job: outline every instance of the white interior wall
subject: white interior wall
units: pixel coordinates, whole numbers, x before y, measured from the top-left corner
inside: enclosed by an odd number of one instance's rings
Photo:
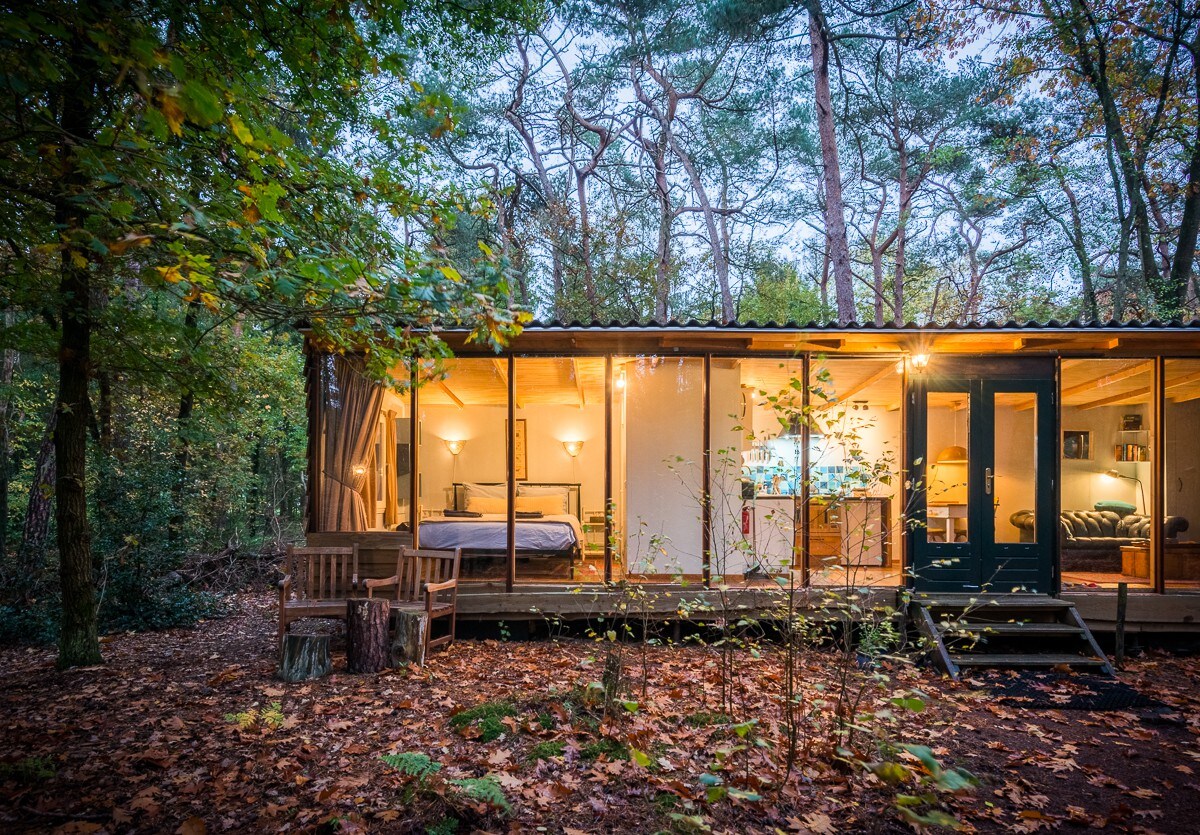
[[[629,571],[642,572],[700,574],[702,570],[700,494],[703,444],[703,368],[700,360],[666,357],[657,366],[648,358],[640,358],[625,365],[625,439],[626,467],[624,525],[626,558]],[[652,540],[660,541],[665,554],[660,553]]]
[[[1137,483],[1128,479],[1115,479],[1102,474],[1106,471],[1115,468],[1123,474],[1141,478],[1146,491],[1146,502],[1150,501],[1151,462],[1115,462],[1114,446],[1122,442],[1120,430],[1123,415],[1141,414],[1145,428],[1150,426],[1150,404],[1137,404],[1100,407],[1086,410],[1067,405],[1062,406],[1062,431],[1091,431],[1093,458],[1089,460],[1061,460],[1061,508],[1065,510],[1091,510],[1096,502],[1110,500],[1128,502],[1142,509],[1142,502]]]
[[[446,490],[455,482],[504,482],[506,477],[507,407],[469,405],[462,409],[449,405],[421,406],[421,507],[429,511],[446,507]],[[592,405],[581,409],[575,406],[536,405],[516,410],[516,419],[526,421],[527,475],[523,481],[577,483],[581,485],[581,511],[602,510],[604,498],[604,410],[602,405]],[[464,440],[466,444],[456,463],[445,444],[445,440]],[[583,447],[576,460],[567,454],[562,442],[569,440],[584,441]]]
[[[1036,409],[1018,410],[1002,402],[996,410],[994,434],[995,478],[994,485],[995,541],[1000,542],[1020,542],[1020,531],[1009,522],[1012,514],[1020,510],[1034,510],[1037,480],[1036,465]]]

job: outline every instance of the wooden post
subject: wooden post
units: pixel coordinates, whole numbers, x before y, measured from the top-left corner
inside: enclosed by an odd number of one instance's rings
[[[391,644],[390,664],[394,667],[404,663],[411,663],[420,666],[424,665],[429,625],[428,614],[424,611],[412,611],[398,610],[396,614],[396,631]]]
[[[1128,598],[1128,584],[1122,581],[1118,586],[1116,623],[1115,628],[1115,639],[1114,662],[1118,668],[1123,667],[1125,652],[1125,629]]]
[[[389,660],[388,625],[390,610],[390,601],[384,598],[352,599],[347,601],[347,670],[352,673],[374,673],[386,668]]]
[[[286,634],[281,644],[279,666],[277,670],[277,676],[285,681],[296,682],[320,677],[326,675],[332,667],[329,652],[330,635],[321,635]]]

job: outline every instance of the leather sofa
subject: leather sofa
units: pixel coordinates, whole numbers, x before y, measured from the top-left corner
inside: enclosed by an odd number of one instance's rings
[[[1151,517],[1138,514],[1122,514],[1109,510],[1065,510],[1060,513],[1061,532],[1060,536],[1061,570],[1073,571],[1121,573],[1121,546],[1145,543],[1150,537]],[[1032,510],[1020,510],[1010,516],[1010,523],[1019,530],[1020,542],[1034,542],[1035,515]],[[1188,519],[1178,516],[1167,516],[1163,522],[1163,540],[1170,543],[1189,528]]]

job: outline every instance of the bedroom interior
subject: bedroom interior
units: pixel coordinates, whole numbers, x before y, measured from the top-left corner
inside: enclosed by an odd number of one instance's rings
[[[413,394],[356,383],[345,358],[320,359],[324,390],[314,445],[319,467],[314,532],[356,531],[368,561],[372,540],[384,551],[396,536],[429,547],[464,547],[463,580],[496,586],[511,574],[517,583],[593,583],[627,577],[650,581],[768,580],[790,571],[803,585],[903,586],[904,582],[905,478],[906,393],[916,368],[916,354],[741,356],[609,351],[601,355],[458,356]],[[929,391],[924,433],[928,456],[925,533],[929,542],[968,543],[986,526],[994,543],[1031,543],[1038,537],[1033,500],[1039,484],[1053,483],[1058,510],[1060,581],[1065,590],[1111,589],[1123,581],[1136,591],[1200,589],[1200,472],[1195,464],[1194,439],[1200,431],[1200,359],[1064,357],[1058,362],[1058,473],[1036,473],[1037,404],[1031,393],[997,392],[990,424],[995,452],[988,471],[991,521],[967,511],[977,460],[968,432],[971,404],[961,393]],[[807,365],[811,390],[807,427],[779,405],[796,396]],[[510,419],[513,443],[515,567],[507,565]],[[1159,484],[1153,456],[1163,449]],[[1152,392],[1162,385],[1161,416]],[[1154,566],[1155,539],[1165,559]]]

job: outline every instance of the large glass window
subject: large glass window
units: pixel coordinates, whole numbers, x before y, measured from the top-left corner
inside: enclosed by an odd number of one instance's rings
[[[646,355],[613,358],[613,474],[614,569],[649,579],[697,581],[702,578],[704,566],[702,538],[704,372],[702,359],[668,356]]]
[[[896,585],[902,580],[899,534],[903,508],[899,507],[903,479],[899,477],[902,423],[902,375],[895,359],[846,359],[813,360],[810,381],[809,499],[807,513],[809,551],[807,557],[810,580],[814,585]]]
[[[713,358],[710,363],[710,558],[712,575],[731,581],[765,581],[799,567],[803,477],[801,445],[804,367],[800,360]]]
[[[317,456],[320,467],[316,477],[318,513],[314,526],[315,532],[406,531],[411,529],[411,490],[408,442],[408,422],[411,415],[411,394],[406,388],[409,375],[404,367],[395,369],[392,376],[397,382],[397,388],[382,387],[366,374],[360,357],[331,355],[321,358],[318,372],[320,419]]]
[[[419,493],[419,545],[425,548],[464,549],[460,575],[465,579],[503,580],[507,575],[507,522],[508,504],[507,481],[508,401],[507,360],[502,358],[463,358],[446,361],[443,374],[426,367],[427,378],[418,393]],[[521,446],[525,440],[518,422],[517,451],[518,479],[522,476],[520,468],[526,460]]]
[[[1061,456],[1060,561],[1063,587],[1114,587],[1122,581],[1135,588],[1152,586],[1152,538],[1156,535],[1150,522],[1152,429],[1154,424],[1152,359],[1089,360],[1063,360],[1061,380]],[[1012,524],[1024,532],[1033,529],[1033,509],[1025,507],[1009,517]]]
[[[518,446],[524,457],[517,462],[516,510],[517,582],[564,581],[601,582],[604,578],[605,482],[605,361],[601,358],[516,358],[515,363],[515,416],[522,439]]]
[[[1166,517],[1163,524],[1164,578],[1166,589],[1187,590],[1200,590],[1200,454],[1197,440],[1200,436],[1200,359],[1173,359],[1165,361],[1165,371],[1164,506]]]

